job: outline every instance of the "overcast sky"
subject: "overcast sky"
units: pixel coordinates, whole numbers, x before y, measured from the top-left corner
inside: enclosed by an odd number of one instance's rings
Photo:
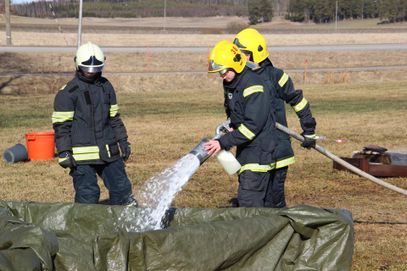
[[[14,4],[27,3],[33,1],[31,0],[11,0],[11,3]]]
[[[12,5],[13,4],[17,4],[24,3],[34,2],[35,0],[11,0]],[[36,0],[37,1],[39,0]]]

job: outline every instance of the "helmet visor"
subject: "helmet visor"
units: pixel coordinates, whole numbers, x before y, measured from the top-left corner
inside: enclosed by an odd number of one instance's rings
[[[92,73],[97,73],[102,71],[104,66],[104,62],[101,61],[94,56],[92,56],[87,60],[82,62],[78,65],[81,70],[85,72]]]
[[[234,44],[238,47],[242,49],[243,47],[243,49],[247,47],[240,43],[240,42],[238,38],[236,38],[233,40],[233,44]]]
[[[226,69],[228,68],[223,65],[218,64],[213,60],[211,60],[209,61],[208,72],[218,72]]]
[[[102,71],[103,69],[103,65],[99,66],[89,66],[79,65],[79,69],[85,72],[90,73],[98,73]]]

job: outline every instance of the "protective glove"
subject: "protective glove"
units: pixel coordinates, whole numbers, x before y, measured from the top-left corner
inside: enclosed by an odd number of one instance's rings
[[[72,154],[72,152],[68,151],[64,151],[60,153],[59,152],[58,159],[59,165],[64,168],[71,168],[71,169],[76,167],[77,165],[77,164]]]
[[[317,136],[314,134],[309,135],[302,133],[302,135],[304,138],[304,140],[301,145],[304,148],[310,149],[315,147],[316,143]]]
[[[129,142],[126,141],[128,140],[123,140],[119,141],[120,151],[121,149],[121,155],[124,161],[127,161],[131,153],[131,147]]]

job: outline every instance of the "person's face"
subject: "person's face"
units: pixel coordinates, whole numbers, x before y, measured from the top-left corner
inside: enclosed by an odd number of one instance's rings
[[[248,60],[252,61],[251,56],[251,52],[243,50],[242,51],[245,55],[247,59]]]
[[[221,78],[227,82],[231,82],[235,77],[236,73],[231,69],[227,69],[219,72]]]
[[[86,78],[88,79],[92,79],[98,74],[96,73],[92,73],[81,70],[82,75]]]

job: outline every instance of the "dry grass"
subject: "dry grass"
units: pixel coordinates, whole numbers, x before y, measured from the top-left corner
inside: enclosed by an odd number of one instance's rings
[[[206,55],[196,54],[108,54],[106,74],[116,87],[123,118],[128,130],[134,153],[127,164],[127,171],[133,183],[135,195],[146,180],[169,166],[194,147],[201,138],[213,135],[215,126],[224,119],[221,85],[218,77],[206,75]],[[355,220],[369,222],[373,224],[355,223],[355,250],[352,270],[406,270],[407,224],[374,224],[378,222],[407,222],[407,200],[404,196],[385,189],[367,180],[349,173],[333,171],[331,161],[316,152],[302,149],[297,142],[293,142],[297,161],[290,169],[286,184],[286,195],[289,206],[305,204],[327,208],[345,208],[351,211]],[[405,118],[407,95],[407,79],[404,71],[371,72],[307,73],[305,79],[303,71],[291,74],[298,88],[302,87],[318,122],[317,132],[328,138],[320,144],[339,156],[346,156],[368,144],[377,144],[393,149],[405,149],[407,145]],[[4,150],[18,143],[25,143],[24,133],[51,130],[52,103],[56,91],[67,81],[67,77],[54,75],[47,77],[24,76],[17,78],[1,78],[1,93],[8,93],[13,95],[0,95],[0,149]],[[73,202],[73,191],[71,177],[53,161],[34,161],[25,163],[7,164],[0,162],[0,199],[7,200],[53,202]],[[199,207],[212,208],[229,205],[229,200],[235,196],[237,188],[236,177],[228,177],[214,159],[209,159],[198,171],[176,198],[173,205],[177,207]],[[305,58],[309,67],[350,67],[384,65],[406,65],[406,51],[388,52],[367,52],[287,54],[271,55],[275,64],[286,69],[303,68]],[[51,54],[49,58],[39,54],[2,54],[0,61],[0,72],[69,72],[73,69],[72,56],[65,54]],[[117,74],[111,72],[172,71],[204,71],[197,74]],[[407,190],[406,178],[391,178],[385,180]],[[289,126],[300,132],[296,117],[289,108]],[[340,145],[334,141],[339,138],[345,138],[349,142]],[[214,35],[207,44],[218,41],[221,36]],[[102,199],[107,198],[106,189],[102,188]],[[110,37],[104,42],[113,42]],[[192,39],[202,39],[196,35]]]
[[[229,25],[244,25],[248,19],[241,17],[223,17],[196,18],[184,18],[174,17],[166,18],[165,22],[163,18],[83,18],[82,42],[92,41],[102,46],[198,46],[211,48],[217,42],[222,39],[232,39],[236,33],[230,33]],[[277,46],[288,45],[335,44],[403,43],[407,43],[407,37],[404,33],[407,28],[407,23],[402,23],[383,26],[377,25],[378,20],[365,20],[361,22],[357,21],[351,22],[347,21],[339,23],[339,29],[358,29],[350,33],[338,33],[335,29],[333,24],[301,24],[278,19],[269,23],[256,25],[257,30],[264,31],[265,37],[269,45]],[[12,41],[14,46],[77,46],[77,19],[70,18],[66,19],[44,19],[13,16],[11,20],[12,30]],[[0,33],[0,45],[6,45],[4,29]],[[157,29],[164,28],[164,24],[168,28],[173,28],[176,30],[166,31]],[[376,31],[372,33],[363,31],[367,29]],[[293,29],[299,31],[294,36],[292,33]],[[4,23],[4,17],[0,16],[0,22]],[[17,26],[17,30],[13,30],[13,24]],[[31,26],[28,30],[23,27]],[[313,35],[306,32],[313,31]],[[32,25],[37,26],[33,30]],[[189,30],[189,34],[184,33]]]
[[[195,78],[196,85],[188,85],[179,77],[177,86],[169,83],[165,89],[157,88],[151,82],[142,89],[118,94],[120,105],[135,153],[127,164],[127,171],[133,183],[135,194],[143,182],[172,164],[191,149],[203,137],[212,135],[216,125],[223,120],[221,84],[214,78]],[[312,103],[314,114],[318,122],[318,132],[328,138],[322,145],[337,155],[347,156],[367,144],[376,144],[395,149],[407,147],[405,119],[406,81],[387,83],[374,81],[370,83],[342,84],[330,85],[326,84],[306,85],[305,94]],[[293,142],[298,162],[290,168],[286,184],[287,199],[289,206],[305,204],[327,208],[346,208],[352,212],[355,220],[372,222],[379,221],[407,221],[405,196],[394,193],[364,179],[348,173],[332,171],[332,162],[316,152],[301,149],[298,143]],[[67,171],[60,168],[55,161],[37,162],[7,164],[1,163],[0,183],[1,187],[0,198],[6,200],[53,202],[73,202],[72,183]],[[355,252],[353,270],[404,270],[407,255],[404,249],[406,242],[405,235],[406,225],[386,225],[356,224]],[[0,96],[0,102],[8,106],[1,108],[0,149],[5,149],[17,143],[24,143],[24,134],[33,131],[46,131],[51,129],[50,120],[53,96],[42,94],[36,95],[30,94],[21,96]],[[176,198],[174,207],[199,207],[212,208],[229,205],[229,200],[235,196],[237,185],[235,177],[228,177],[213,158],[202,166]],[[406,178],[393,178],[386,180],[407,190]],[[299,131],[295,115],[290,112],[289,117],[290,126]],[[345,138],[350,141],[345,144],[335,143],[336,138]],[[103,189],[102,198],[107,198],[107,190]]]
[[[314,52],[270,52],[270,57],[275,65],[286,69],[298,69],[307,71],[311,69],[320,68],[344,68],[399,65],[407,65],[407,50],[394,50],[392,51],[362,51]],[[181,53],[177,52],[157,53],[147,52],[145,53],[105,53],[107,57],[105,71],[107,73],[150,72],[161,72],[182,71],[187,72],[192,71],[206,73],[208,52],[199,52],[195,53],[183,52]],[[15,72],[39,73],[60,72],[72,72],[74,65],[72,54],[66,53],[30,53],[18,54],[8,53],[0,55],[0,73]]]
[[[164,46],[197,46],[210,48],[219,41],[223,39],[233,39],[235,34],[176,34],[172,33],[156,35],[158,34],[120,33],[107,33],[102,35],[99,33],[88,33],[84,32],[82,36],[82,42],[92,41],[104,47],[111,46],[138,46],[143,47],[159,45]],[[277,46],[290,45],[312,45],[341,44],[365,44],[388,43],[407,43],[407,35],[398,33],[331,33],[309,34],[278,34],[266,34],[264,35],[269,45]],[[77,33],[35,33],[23,31],[12,32],[12,41],[14,46],[76,46],[77,42]],[[0,31],[0,45],[5,45],[6,43],[4,31]]]
[[[405,69],[384,71],[367,71],[355,72],[349,71],[331,72],[313,72],[313,69],[324,68],[346,68],[380,66],[390,66],[403,65],[407,67],[407,50],[381,52],[379,56],[377,51],[338,52],[280,53],[271,53],[271,58],[276,66],[283,68],[290,74],[296,83],[296,87],[303,87],[309,84],[336,84],[374,80],[384,82],[400,81],[405,79]],[[173,72],[180,72],[176,75],[180,85],[187,84],[191,80],[198,82],[202,89],[209,87],[218,78],[206,75],[207,63],[207,55],[203,53],[137,53],[131,54],[125,53],[119,54],[107,54],[107,59],[105,73],[114,84],[119,92],[130,92],[147,91],[152,89],[167,90],[173,82]],[[16,54],[9,53],[0,55],[0,73],[10,74],[10,76],[0,77],[0,93],[7,94],[19,94],[28,93],[32,94],[53,93],[66,83],[72,73],[74,65],[72,55],[66,53],[62,54],[52,53],[48,54],[40,53],[35,53]],[[30,73],[45,73],[49,76],[30,76]],[[11,75],[15,73],[24,73],[20,76]],[[55,74],[62,72],[67,75]]]

